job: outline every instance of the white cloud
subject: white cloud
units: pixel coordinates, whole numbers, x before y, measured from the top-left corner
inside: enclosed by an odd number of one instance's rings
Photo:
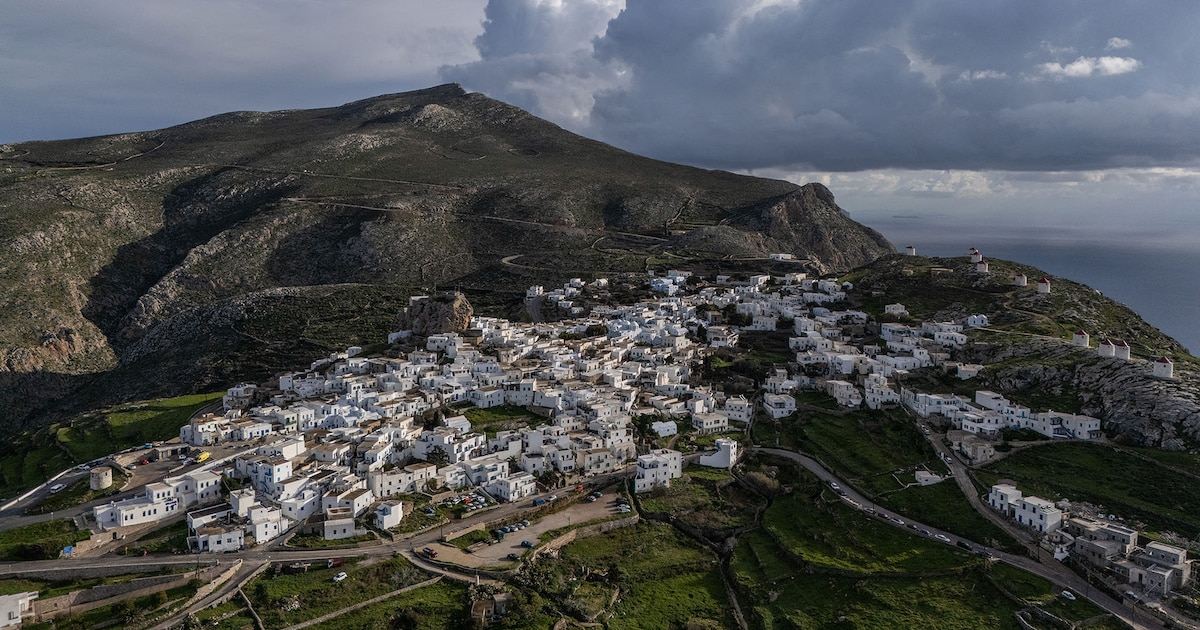
[[[1104,48],[1109,51],[1132,47],[1132,43],[1130,40],[1118,37],[1111,37]]]
[[[1004,72],[996,70],[981,70],[979,71],[963,71],[959,76],[960,80],[966,81],[979,80],[995,80],[1008,78],[1008,74]]]
[[[1106,56],[1102,57],[1081,57],[1074,61],[1066,64],[1051,62],[1041,64],[1037,67],[1041,75],[1052,78],[1078,78],[1094,76],[1114,76],[1134,72],[1142,67],[1142,63],[1135,58]]]

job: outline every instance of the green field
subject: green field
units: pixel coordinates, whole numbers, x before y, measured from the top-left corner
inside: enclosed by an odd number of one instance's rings
[[[804,420],[784,425],[780,433],[790,433],[791,440],[802,450],[813,455],[834,473],[868,496],[902,488],[904,483],[911,482],[914,470],[923,464],[939,474],[947,470],[924,437],[901,409],[880,411],[858,411],[841,415],[819,413],[803,414]]]
[[[684,469],[684,477],[672,480],[670,488],[660,488],[645,494],[640,499],[641,508],[646,514],[670,515],[687,525],[704,530],[725,530],[735,528],[752,522],[755,511],[762,506],[763,500],[735,483],[732,475],[727,470],[693,466]]]
[[[267,628],[282,628],[327,614],[346,607],[425,580],[431,577],[401,558],[393,558],[386,561],[366,566],[359,566],[349,562],[340,567],[328,568],[318,560],[305,573],[282,573],[275,576],[270,570],[258,577],[244,589]],[[344,570],[350,577],[339,583],[333,582],[333,575]]]
[[[1025,549],[1004,530],[976,512],[953,479],[948,479],[940,483],[927,486],[915,486],[880,497],[880,504],[905,516],[981,544],[1013,553],[1022,553]]]
[[[202,623],[204,627],[219,630],[241,630],[247,628],[254,628],[254,620],[248,609],[240,598],[234,598],[214,608],[206,608],[195,615],[196,619]]]
[[[337,617],[329,621],[311,627],[318,629],[339,630],[392,630],[398,628],[417,630],[440,630],[446,628],[469,627],[468,617],[467,588],[460,583],[444,580]]]
[[[128,404],[79,416],[69,421],[23,432],[0,445],[0,495],[6,496],[41,483],[63,469],[117,452],[125,448],[153,441],[177,437],[179,429],[193,413],[221,397],[223,392],[182,396]]]
[[[168,439],[179,436],[179,429],[193,413],[223,396],[223,391],[147,401],[124,405],[108,411],[82,416],[57,430],[57,439],[80,463],[113,453],[127,447],[153,441]]]
[[[1004,479],[1012,480],[1027,495],[1034,495],[1053,500],[1065,498],[1076,501],[1087,501],[1129,520],[1143,522],[1147,529],[1155,532],[1172,531],[1190,538],[1200,533],[1200,494],[1194,491],[1200,480],[1200,466],[1192,456],[1144,449],[1120,449],[1098,444],[1072,442],[1041,444],[1015,452],[980,471],[978,477],[989,485]]]
[[[472,423],[472,431],[482,433],[490,440],[500,431],[534,427],[548,423],[548,420],[521,407],[510,405],[504,405],[485,409],[470,407],[462,410],[462,414]]]
[[[89,532],[78,530],[72,521],[65,519],[59,519],[37,523],[0,532],[0,560],[7,561],[56,559],[63,548],[81,540],[85,540],[91,536]]]
[[[539,596],[561,613],[580,619],[603,619],[606,628],[659,628],[682,627],[690,623],[705,624],[697,627],[729,627],[734,623],[727,615],[728,606],[715,555],[691,541],[667,525],[643,521],[637,525],[578,540],[563,547],[558,558],[525,565],[517,582],[536,589]],[[618,588],[620,596],[610,607],[609,602]]]
[[[1059,602],[1052,585],[1046,580],[1002,564],[990,564],[954,548],[893,527],[876,518],[851,509],[825,492],[815,478],[802,472],[793,494],[775,501],[767,511],[763,528],[740,536],[729,566],[739,590],[739,600],[751,626],[768,630],[788,628],[932,628],[936,629],[1019,628],[1014,613],[1034,602],[1043,603],[1071,622],[1086,619],[1102,612],[1085,602]]]
[[[815,477],[805,473],[792,494],[775,500],[764,516],[763,531],[794,563],[802,563],[814,568],[865,574],[883,572],[928,573],[955,571],[976,561],[973,557],[956,548],[926,539],[844,505],[832,492],[823,490]]]

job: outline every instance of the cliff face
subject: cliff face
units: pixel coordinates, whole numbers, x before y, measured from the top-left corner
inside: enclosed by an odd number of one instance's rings
[[[76,140],[0,146],[0,378],[0,417],[25,418],[79,388],[122,390],[121,372],[153,362],[159,375],[152,385],[167,392],[219,386],[242,377],[237,366],[218,358],[250,343],[279,357],[346,341],[369,342],[348,330],[304,330],[319,310],[382,313],[394,300],[439,286],[486,293],[492,301],[519,297],[523,285],[584,273],[642,271],[648,259],[670,253],[674,260],[758,257],[773,251],[794,252],[819,269],[847,269],[892,251],[887,241],[841,214],[826,189],[661,163],[577,136],[509,105],[448,85],[415,92],[383,96],[329,109],[231,113],[162,130]],[[243,317],[280,324],[247,332],[248,320],[236,318],[201,339],[186,331],[209,330],[208,314],[246,303],[255,307]],[[363,287],[389,287],[387,299],[364,305],[343,304]],[[323,302],[299,318],[283,288]],[[254,363],[256,373],[293,366]]]

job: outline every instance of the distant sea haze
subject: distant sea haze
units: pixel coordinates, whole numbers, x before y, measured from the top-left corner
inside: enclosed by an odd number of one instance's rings
[[[1042,231],[970,224],[960,220],[948,226],[942,218],[934,219],[912,214],[861,216],[857,212],[852,217],[881,232],[902,252],[907,245],[915,246],[919,255],[946,257],[965,256],[969,248],[976,247],[987,257],[1011,260],[1039,268],[1050,274],[1085,284],[1132,308],[1148,322],[1180,342],[1193,354],[1200,352],[1200,244],[1185,238],[1164,239],[1126,236],[1124,230],[1105,235],[1094,230],[1076,235],[1069,230],[1057,229]]]

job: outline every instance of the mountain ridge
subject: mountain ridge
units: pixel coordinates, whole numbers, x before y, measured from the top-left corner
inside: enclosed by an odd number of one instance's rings
[[[0,146],[0,239],[8,246],[0,259],[0,416],[21,420],[39,415],[50,402],[88,388],[122,390],[112,376],[154,354],[171,354],[156,328],[199,329],[185,322],[231,300],[283,303],[274,290],[325,286],[356,287],[332,293],[354,295],[364,286],[390,287],[387,303],[438,285],[461,284],[487,290],[512,290],[515,283],[582,272],[615,273],[644,271],[653,261],[752,259],[774,252],[793,253],[816,272],[845,271],[894,250],[880,234],[850,220],[820,184],[806,186],[655,161],[573,134],[512,106],[449,84],[318,109],[226,113],[154,131]],[[201,375],[180,360],[158,357],[160,380],[173,381],[180,391],[217,386],[238,377],[236,365]],[[178,354],[216,366],[220,348],[200,358],[176,348]],[[269,344],[299,343],[271,337]]]

